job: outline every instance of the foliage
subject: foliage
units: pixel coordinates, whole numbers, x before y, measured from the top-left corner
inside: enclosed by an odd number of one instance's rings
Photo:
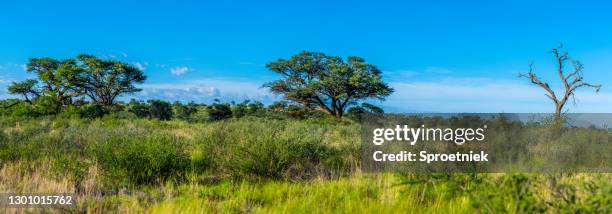
[[[113,60],[106,60],[98,58],[94,56],[81,54],[81,55],[77,56],[78,62],[83,73],[77,77],[77,86],[82,89],[85,94],[92,100],[94,104],[108,107],[114,104],[115,99],[122,94],[127,94],[142,91],[134,86],[135,83],[142,83],[147,79],[143,72],[139,69],[126,63]]]
[[[35,100],[40,94],[36,86],[38,83],[38,81],[34,79],[28,79],[21,82],[14,82],[8,87],[8,91],[10,94],[14,94],[21,95],[27,103],[32,103],[32,100]]]
[[[60,112],[59,110],[62,106],[62,104],[58,102],[59,101],[55,98],[50,96],[41,96],[37,98],[33,104],[34,107],[39,114],[46,115],[55,114]]]
[[[381,71],[372,64],[367,64],[364,59],[352,56],[348,57],[346,61],[339,57],[332,56],[328,56],[322,53],[307,52],[303,52],[295,55],[289,60],[280,59],[267,65],[267,68],[281,75],[282,79],[263,85],[269,88],[272,92],[283,95],[285,99],[298,103],[307,108],[323,111],[335,117],[342,117],[347,107],[361,100],[372,98],[383,99],[392,93],[393,89],[383,82],[381,76]]]
[[[198,110],[197,106],[198,105],[193,102],[191,102],[186,105],[184,105],[177,101],[172,106],[175,117],[175,118],[183,120],[187,120],[195,114]]]
[[[609,174],[574,173],[570,174],[472,174],[360,173],[359,124],[348,124],[326,120],[283,120],[253,117],[201,123],[139,119],[128,120],[107,116],[100,119],[70,118],[59,116],[32,118],[0,117],[0,188],[9,191],[35,192],[45,190],[52,192],[66,192],[78,194],[80,201],[74,211],[111,212],[127,211],[142,212],[169,212],[180,210],[211,212],[258,212],[271,213],[289,210],[297,212],[396,212],[400,211],[456,213],[516,213],[539,212],[562,213],[609,213],[612,191]],[[609,136],[583,129],[575,129],[557,142],[564,143],[584,139],[609,141]],[[414,117],[408,122],[418,124],[470,125],[477,122],[475,118],[460,119],[424,118]],[[492,140],[502,141],[522,139],[509,136]],[[493,122],[508,126],[521,126],[499,120]]]
[[[98,144],[95,148],[95,157],[107,174],[110,182],[116,185],[121,185],[127,183],[141,184],[162,183],[168,179],[182,179],[189,164],[189,159],[182,146],[174,139],[167,136],[159,135],[152,135],[143,139],[127,139],[117,138]]]
[[[246,116],[260,116],[264,115],[266,110],[262,102],[251,102],[250,100],[246,100],[238,104],[232,106],[231,109],[233,117],[238,118],[240,118]]]
[[[8,88],[8,93],[22,96],[24,101],[35,106],[37,114],[47,115],[60,113],[74,106],[82,106],[86,104],[85,97],[88,97],[93,104],[103,106],[108,109],[104,111],[112,110],[115,99],[121,95],[141,91],[133,85],[136,83],[142,83],[146,78],[142,71],[126,63],[112,60],[106,60],[88,55],[80,55],[75,59],[58,60],[51,58],[34,58],[30,59],[26,67],[27,71],[36,75],[36,79],[27,79],[21,82],[13,82]]]
[[[224,103],[226,104],[224,104],[216,102],[212,104],[208,106],[207,106],[206,110],[208,114],[210,120],[214,121],[219,120],[228,119],[226,118],[231,118],[233,113],[232,112],[230,104]]]
[[[82,118],[86,118],[91,119],[100,118],[107,114],[109,110],[101,106],[97,105],[86,105],[84,106],[79,108],[79,116]]]
[[[243,120],[239,122],[212,124],[211,131],[201,137],[202,153],[215,150],[215,154],[233,154],[228,157],[213,160],[214,165],[221,171],[227,171],[230,176],[238,178],[253,178],[286,179],[291,180],[310,179],[320,176],[336,176],[349,169],[343,168],[345,161],[339,156],[343,152],[351,153],[345,149],[356,148],[356,144],[347,144],[345,148],[322,144],[324,134],[332,131],[325,126],[313,125],[304,125],[303,123],[285,122],[270,120]],[[236,134],[227,134],[225,130],[231,130]]]
[[[355,106],[348,109],[347,114],[348,117],[356,121],[362,121],[364,118],[366,114],[380,114],[385,113],[383,109],[377,106],[367,103],[362,103],[361,106]]]
[[[128,107],[128,111],[136,115],[137,117],[142,118],[148,118],[150,114],[149,107],[147,104],[133,99],[129,102]]]
[[[148,102],[149,106],[149,110],[148,111],[149,115],[151,118],[155,118],[161,120],[169,120],[172,118],[173,114],[172,108],[170,104],[170,103],[160,100],[149,100]]]
[[[82,71],[73,59],[62,60],[58,60],[50,58],[33,58],[28,61],[26,69],[29,72],[35,73],[38,79],[42,85],[37,89],[29,88],[33,91],[41,91],[39,92],[35,92],[47,97],[52,100],[54,108],[45,111],[52,111],[56,113],[62,109],[72,104],[72,99],[79,96],[83,93],[82,89],[77,86],[78,76],[82,74]]]

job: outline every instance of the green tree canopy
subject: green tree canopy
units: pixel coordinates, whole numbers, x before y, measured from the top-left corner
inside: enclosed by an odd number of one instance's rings
[[[281,75],[282,79],[269,83],[265,84],[264,87],[269,87],[272,92],[283,95],[285,99],[301,104],[306,108],[322,111],[336,117],[342,117],[347,107],[356,104],[361,100],[373,98],[382,100],[393,92],[393,89],[381,80],[381,71],[373,65],[366,63],[364,59],[352,56],[347,58],[346,61],[339,57],[326,55],[322,53],[310,52],[302,52],[287,60],[280,59],[267,65],[267,68]]]
[[[89,55],[80,55],[76,57],[83,72],[78,81],[78,86],[83,89],[84,93],[91,99],[94,104],[104,106],[111,106],[117,97],[123,94],[137,92],[141,90],[133,85],[136,83],[143,83],[146,79],[146,77],[140,69],[122,62],[111,60],[105,60]]]
[[[28,79],[21,82],[13,82],[8,88],[8,92],[11,94],[19,95],[23,96],[23,97],[26,102],[31,104],[34,99],[40,95],[39,91],[37,87],[38,81],[34,79]]]
[[[81,88],[77,87],[76,82],[82,70],[77,66],[75,61],[70,59],[68,60],[58,60],[50,58],[31,58],[27,65],[27,71],[36,74],[38,79],[42,85],[40,91],[42,95],[49,96],[55,102],[57,102],[57,108],[66,107],[72,103],[72,98],[82,94]]]

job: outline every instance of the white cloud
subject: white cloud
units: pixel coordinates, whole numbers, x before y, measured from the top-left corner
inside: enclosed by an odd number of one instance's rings
[[[181,67],[175,67],[170,69],[171,73],[174,75],[182,75],[188,72],[189,71],[193,70],[187,67],[183,66]]]
[[[513,113],[537,113],[552,112],[553,104],[544,94],[545,92],[536,86],[517,80],[499,80],[484,78],[448,78],[437,81],[411,82],[391,82],[390,85],[396,90],[382,105],[395,112],[439,112],[496,113],[500,112]],[[601,92],[597,94],[587,89],[577,90],[576,97],[577,101],[576,105],[568,101],[569,112],[593,112],[602,113],[611,112],[612,100],[612,93]]]
[[[135,64],[134,62],[134,66],[140,70],[143,71],[147,70],[145,69],[147,68],[140,63],[140,62],[136,62]]]
[[[128,54],[124,52],[121,52],[121,55],[125,58],[129,57],[128,56]]]
[[[0,75],[0,99],[5,99],[12,98],[15,96],[8,94],[7,88],[10,82],[14,81],[10,79],[8,79],[5,77]]]
[[[145,84],[141,85],[142,91],[132,96],[124,97],[127,99],[134,98],[143,100],[154,99],[160,99],[172,101],[178,101],[187,102],[192,101],[206,103],[211,103],[215,98],[226,102],[233,101],[239,102],[245,100],[259,101],[265,103],[270,103],[279,100],[277,96],[272,94],[266,89],[261,87],[261,83],[237,80],[219,79],[207,79],[205,80],[194,80],[177,83],[167,84]]]

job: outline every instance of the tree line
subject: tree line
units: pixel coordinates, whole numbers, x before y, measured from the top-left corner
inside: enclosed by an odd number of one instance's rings
[[[60,60],[46,57],[44,58],[34,58],[30,59],[26,66],[27,72],[35,74],[36,79],[28,79],[21,82],[13,82],[8,88],[9,93],[22,96],[24,102],[31,104],[36,104],[48,109],[49,113],[57,113],[65,109],[74,104],[75,99],[82,98],[87,98],[91,104],[108,108],[112,106],[120,95],[137,92],[141,90],[135,87],[135,84],[144,82],[146,78],[143,71],[129,64],[119,61],[103,59],[90,55],[82,54],[73,59]]]
[[[109,112],[126,110],[140,117],[149,117],[161,119],[170,119],[175,115],[179,118],[188,118],[199,111],[207,113],[207,118],[214,120],[253,114],[264,110],[271,113],[281,113],[294,117],[298,117],[315,112],[321,112],[341,119],[347,111],[354,115],[370,112],[383,113],[382,108],[363,102],[369,98],[383,99],[394,91],[382,79],[380,70],[358,57],[348,57],[345,61],[341,58],[314,52],[302,52],[288,60],[280,59],[267,65],[269,69],[281,75],[282,79],[265,84],[271,92],[283,95],[284,100],[272,104],[266,108],[262,103],[246,101],[241,103],[221,103],[217,101],[209,105],[190,103],[185,105],[177,102],[173,104],[160,100],[116,102],[120,96],[141,91],[136,85],[144,82],[147,78],[142,70],[125,62],[99,58],[91,55],[81,54],[72,59],[60,60],[48,57],[30,59],[26,67],[27,72],[35,74],[35,78],[13,83],[7,88],[10,94],[19,95],[22,99],[4,106],[9,108],[19,104],[24,108],[39,115],[54,114],[63,112],[79,110],[81,115],[88,117],[103,115]],[[25,109],[21,114],[27,114]]]
[[[264,84],[271,92],[282,96],[283,100],[273,104],[266,108],[260,103],[245,102],[237,104],[216,102],[209,105],[192,103],[185,105],[175,103],[173,108],[166,101],[154,100],[146,102],[136,101],[117,103],[117,99],[123,95],[135,93],[142,90],[135,85],[143,83],[147,78],[141,69],[124,62],[100,58],[90,55],[83,54],[71,59],[59,60],[51,58],[31,58],[27,64],[27,72],[35,74],[36,78],[12,83],[8,88],[9,93],[21,96],[22,100],[5,105],[4,110],[21,103],[36,109],[39,114],[56,114],[71,108],[84,106],[101,114],[128,106],[135,115],[144,116],[146,111],[149,117],[164,119],[172,117],[156,113],[163,109],[173,109],[173,112],[187,110],[193,113],[198,112],[198,107],[215,120],[243,114],[243,105],[272,112],[288,112],[292,115],[303,115],[307,113],[318,112],[341,119],[346,113],[357,115],[368,113],[383,113],[382,108],[366,102],[372,100],[383,100],[395,91],[382,80],[382,73],[375,65],[368,63],[361,57],[351,56],[344,59],[340,57],[327,55],[323,53],[303,51],[287,59],[279,59],[266,65],[268,69],[280,75],[280,79]],[[583,76],[583,66],[579,61],[571,59],[566,52],[561,52],[559,47],[551,50],[557,65],[556,70],[566,91],[561,94],[556,94],[550,85],[539,78],[535,73],[531,64],[528,73],[519,75],[528,79],[546,91],[546,96],[555,104],[555,116],[559,120],[569,99],[574,98],[576,90],[583,87],[591,87],[599,91],[602,86],[585,82]],[[568,62],[572,63],[573,71],[565,72]]]

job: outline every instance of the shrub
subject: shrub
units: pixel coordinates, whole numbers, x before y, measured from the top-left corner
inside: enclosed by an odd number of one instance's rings
[[[347,110],[346,116],[350,119],[361,122],[363,119],[365,114],[367,114],[367,112],[364,108],[359,106],[354,106],[356,107],[352,107]]]
[[[8,115],[15,117],[35,117],[40,115],[36,108],[32,105],[28,103],[22,102],[19,103],[5,110],[5,114]]]
[[[85,176],[87,172],[89,165],[79,157],[71,154],[61,153],[56,153],[51,161],[51,168],[55,174],[59,177],[68,177],[78,182],[82,180]]]
[[[238,121],[218,122],[210,125],[209,133],[202,133],[198,140],[202,154],[216,158],[210,159],[215,171],[225,172],[235,178],[251,178],[258,179],[262,178],[292,180],[305,180],[321,176],[326,177],[339,174],[337,170],[344,170],[343,154],[340,148],[323,142],[328,130],[326,126],[313,125],[301,122],[292,122],[273,120],[265,120],[253,118]]]
[[[546,204],[536,193],[534,177],[521,174],[515,174],[496,178],[490,178],[477,187],[480,191],[474,191],[470,193],[471,205],[476,208],[495,213],[541,213],[547,210]]]
[[[39,114],[46,115],[55,114],[59,112],[61,106],[60,105],[56,100],[55,98],[48,96],[40,96],[34,101],[34,105],[36,110]]]
[[[226,103],[225,104],[217,103],[213,103],[212,105],[208,106],[207,105],[207,110],[209,118],[208,119],[213,121],[227,119],[232,117],[232,111],[230,105]]]
[[[146,103],[143,103],[139,101],[133,100],[131,100],[128,105],[128,111],[134,114],[138,117],[141,118],[145,118],[150,116],[149,107]]]
[[[109,113],[109,111],[105,108],[103,106],[97,105],[86,105],[81,108],[81,110],[80,114],[81,118],[87,118],[89,119],[100,118]]]
[[[175,139],[170,137],[157,134],[142,139],[134,138],[115,138],[103,143],[98,144],[95,150],[96,159],[100,164],[110,182],[115,185],[128,183],[140,185],[145,184],[163,183],[169,179],[175,179],[179,180],[183,178],[189,166],[190,160],[180,143]]]
[[[172,119],[173,113],[172,107],[171,107],[170,103],[164,101],[158,100],[150,100],[149,103],[149,111],[150,117],[155,118],[161,120],[168,120]]]
[[[172,105],[172,109],[173,107],[175,117],[182,120],[186,120],[190,118],[191,116],[197,112],[197,105],[193,102],[188,103],[190,104],[184,105],[177,101]]]

